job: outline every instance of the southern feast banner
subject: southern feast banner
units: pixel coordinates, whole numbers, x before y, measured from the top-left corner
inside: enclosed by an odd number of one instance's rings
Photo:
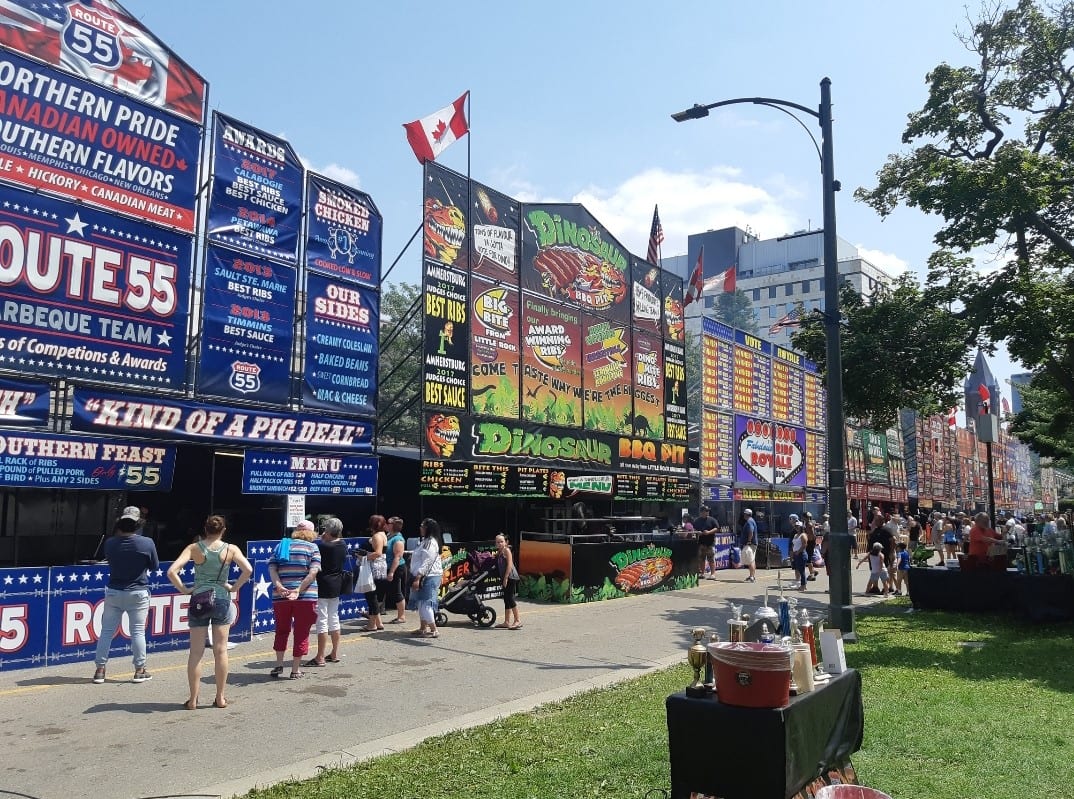
[[[630,333],[626,325],[616,324],[588,314],[583,314],[583,405],[585,429],[614,433],[630,434],[634,432],[634,418],[632,393]]]
[[[0,485],[9,487],[58,488],[73,489],[170,491],[175,461],[174,446],[136,444],[127,442],[52,434],[7,431],[0,435]]]
[[[632,285],[632,321],[634,330],[641,330],[660,335],[662,319],[661,307],[663,298],[659,268],[639,258],[631,257]]]
[[[0,185],[0,340],[0,368],[35,374],[177,390],[184,386],[191,239],[136,221]]]
[[[199,394],[219,397],[282,404],[289,399],[291,358],[295,320],[296,269],[215,246],[208,245],[204,286],[204,308],[197,390]]]
[[[10,427],[46,427],[48,418],[50,399],[50,386],[46,383],[41,383],[6,379],[0,378],[0,424]]]
[[[463,411],[467,410],[468,360],[470,336],[467,326],[469,315],[467,311],[468,302],[467,275],[426,260],[425,264],[424,285],[424,306],[423,399],[425,405]]]
[[[470,390],[472,410],[475,414],[511,419],[519,419],[521,375],[519,326],[520,322],[520,303],[519,292],[516,288],[503,286],[473,276],[470,283],[471,339],[471,367]]]
[[[108,564],[89,564],[75,566],[50,568],[46,600],[47,636],[45,627],[31,629],[31,635],[43,638],[48,665],[93,659],[104,613],[104,592],[110,576]],[[147,649],[150,655],[156,651],[182,649],[189,647],[188,595],[177,593],[165,575],[172,562],[161,562],[156,570],[149,573],[150,605],[146,626]],[[251,640],[252,589],[245,587],[231,599],[236,608],[236,620],[229,630],[229,640],[238,642]],[[124,614],[120,628],[109,649],[110,657],[121,658],[130,657],[129,618]],[[193,562],[180,571],[180,578],[188,585],[194,583]],[[239,566],[232,564],[229,569],[231,579],[238,579]],[[8,569],[2,571],[14,576],[24,570]],[[6,661],[0,661],[0,667],[6,666]]]
[[[736,479],[740,482],[799,486],[805,484],[805,430],[765,420],[735,415],[735,437],[737,461]]]
[[[472,183],[472,203],[469,217],[470,227],[470,261],[472,273],[517,286],[519,278],[518,269],[520,254],[520,207],[516,201],[478,183]]]
[[[35,191],[39,189],[192,234],[195,224],[194,210],[201,131],[197,125],[159,113],[136,102],[9,53],[0,53],[0,119],[5,149],[0,157],[0,177]]]
[[[351,414],[374,416],[376,412],[378,363],[379,299],[377,292],[351,284],[345,284],[309,271],[307,275],[306,313],[306,351],[302,401],[305,407]]]
[[[522,417],[533,422],[579,427],[582,419],[582,342],[581,315],[575,309],[524,293],[522,311],[522,353],[523,375]]]
[[[109,88],[131,95],[150,105],[173,112],[201,124],[207,87],[203,79],[117,3],[112,0],[43,3],[30,0],[0,0],[0,44]]]
[[[381,270],[383,217],[368,194],[310,172],[307,176],[307,211],[306,264],[309,269],[323,272],[339,279],[358,283],[374,289],[379,288]]]
[[[112,394],[81,387],[75,387],[72,429],[86,432],[119,434],[202,442],[263,445],[286,444],[304,448],[336,451],[370,452],[372,447],[372,424],[338,420],[292,412],[280,413],[244,408],[216,406],[186,401]]]
[[[452,414],[430,412],[425,414],[425,450],[434,457],[474,463],[508,463],[555,468],[584,469],[587,474],[610,474],[621,471],[687,476],[686,445],[572,429],[564,429],[524,422],[512,424]]]
[[[425,257],[444,265],[453,266],[464,271],[468,269],[468,250],[466,245],[469,187],[466,178],[439,165],[433,160],[425,164],[423,220],[423,240]]]
[[[212,193],[207,216],[208,237],[210,241],[235,247],[254,254],[273,257],[294,264],[297,258],[298,236],[302,216],[303,168],[293,148],[285,141],[214,111],[214,147]]]
[[[363,496],[376,495],[379,460],[375,457],[309,455],[252,451],[244,452],[242,486],[242,494],[283,494]]]
[[[583,206],[575,204],[524,205],[523,211],[522,288],[549,298],[571,303],[585,310],[625,324],[630,322],[631,315],[629,254]]]

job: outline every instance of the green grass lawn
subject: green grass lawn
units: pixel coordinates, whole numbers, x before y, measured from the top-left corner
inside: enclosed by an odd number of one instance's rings
[[[863,749],[853,757],[861,783],[881,789],[896,799],[1073,799],[1074,787],[1074,625],[1026,626],[1008,618],[937,613],[906,613],[908,602],[895,600],[858,615],[859,643],[846,648],[848,664],[862,671],[866,720]],[[307,797],[375,797],[379,799],[450,797],[505,798],[644,797],[649,790],[670,786],[664,699],[690,682],[691,670],[685,664],[608,689],[595,691],[477,728],[428,740],[409,751],[323,774],[313,780],[283,784],[247,795],[257,799],[303,799]]]

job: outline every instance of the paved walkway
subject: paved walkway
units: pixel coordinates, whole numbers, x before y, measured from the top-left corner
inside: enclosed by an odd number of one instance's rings
[[[753,612],[768,588],[774,595],[778,572],[760,571],[757,584],[743,583],[744,571],[727,571],[693,589],[574,606],[520,604],[524,630],[474,629],[464,616],[453,616],[438,639],[415,639],[405,633],[417,624],[388,625],[388,632],[366,635],[345,627],[342,663],[307,670],[302,680],[271,680],[271,636],[261,636],[232,650],[228,709],[212,708],[211,655],[205,662],[200,711],[186,711],[180,706],[186,696],[185,651],[150,656],[151,682],[132,684],[130,660],[112,659],[106,684],[91,685],[92,662],[0,673],[0,707],[4,719],[0,794],[45,799],[92,796],[114,799],[169,796],[229,797],[289,778],[314,776],[321,765],[338,766],[411,747],[427,737],[478,724],[684,661],[693,626],[725,630],[730,599]],[[822,575],[805,593],[793,592],[805,607],[827,607],[827,580]],[[856,606],[873,604],[879,598],[861,596],[868,571],[853,572]],[[502,602],[492,603],[502,616]]]

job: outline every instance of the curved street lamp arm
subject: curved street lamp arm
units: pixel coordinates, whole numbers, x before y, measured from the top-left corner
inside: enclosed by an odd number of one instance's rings
[[[797,116],[787,109],[771,103],[764,102],[760,102],[759,105],[764,105],[780,111],[786,114],[799,124],[811,139],[820,162],[823,166],[823,158],[820,147],[814,135],[807,125]],[[820,115],[815,115],[818,119]]]

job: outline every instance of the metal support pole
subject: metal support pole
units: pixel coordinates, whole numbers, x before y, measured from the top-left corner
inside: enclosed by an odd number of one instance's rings
[[[830,531],[829,556],[830,560],[829,625],[841,630],[847,640],[856,641],[854,610],[851,597],[851,540],[847,524],[848,510],[845,481],[845,429],[843,415],[842,365],[840,335],[839,282],[835,197],[839,185],[834,175],[834,151],[832,134],[831,81],[826,77],[820,82],[821,94],[819,117],[822,134],[823,225],[825,323],[827,380],[827,401],[828,498]]]
[[[990,526],[994,529],[996,526],[996,515],[994,485],[993,463],[993,443],[989,441],[985,443],[986,449],[988,488],[988,510],[990,522]]]

